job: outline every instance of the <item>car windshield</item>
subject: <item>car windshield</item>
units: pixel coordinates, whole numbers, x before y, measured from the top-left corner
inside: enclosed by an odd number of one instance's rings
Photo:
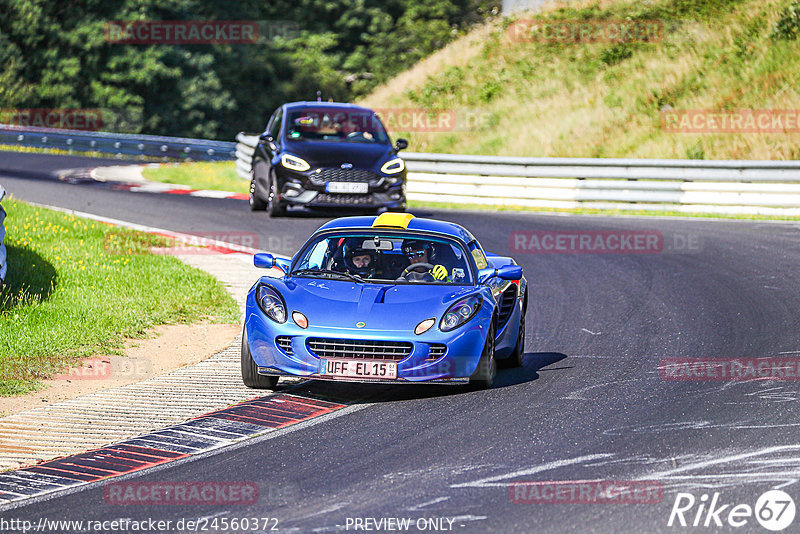
[[[295,276],[349,279],[358,282],[383,283],[407,283],[469,285],[473,284],[472,273],[468,262],[469,254],[455,241],[421,235],[406,235],[371,233],[341,234],[321,236],[309,242],[298,256],[291,274]]]
[[[332,141],[337,142],[383,144],[390,144],[390,139],[382,124],[373,111],[339,108],[309,107],[289,111],[286,129],[286,137],[290,140]]]

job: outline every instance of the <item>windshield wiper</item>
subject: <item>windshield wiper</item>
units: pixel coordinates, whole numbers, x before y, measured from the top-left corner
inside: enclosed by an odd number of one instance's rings
[[[360,276],[345,272],[337,271],[326,269],[318,269],[304,268],[291,272],[292,275],[324,274],[344,277],[352,280],[358,283],[364,283],[364,280]]]

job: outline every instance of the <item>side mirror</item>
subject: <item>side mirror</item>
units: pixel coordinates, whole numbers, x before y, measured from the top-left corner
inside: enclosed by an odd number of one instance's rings
[[[490,267],[478,270],[478,281],[481,285],[495,276],[497,271],[494,267]]]
[[[290,259],[279,258],[275,258],[275,265],[285,273],[288,273],[291,267],[292,260]]]
[[[521,279],[523,274],[523,270],[521,266],[517,265],[507,265],[502,267],[497,270],[497,276],[502,279],[512,281],[517,281]]]
[[[396,140],[395,149],[396,151],[400,151],[405,149],[409,146],[407,140],[403,138],[400,138]]]
[[[479,270],[478,275],[479,283],[484,283],[491,279],[491,278],[498,277],[504,280],[509,280],[513,281],[522,279],[523,270],[521,266],[517,265],[507,265],[498,269],[492,268],[486,268]]]
[[[276,260],[273,255],[265,253],[259,253],[254,255],[254,263],[255,267],[260,268],[270,269],[276,265]]]

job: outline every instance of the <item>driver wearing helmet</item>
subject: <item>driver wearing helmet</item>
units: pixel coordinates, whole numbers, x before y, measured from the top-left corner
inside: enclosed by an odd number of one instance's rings
[[[403,251],[409,261],[409,265],[403,272],[402,277],[410,281],[422,281],[426,282],[445,281],[450,281],[446,268],[441,265],[433,265],[436,258],[436,252],[433,246],[430,242],[419,240],[404,240],[402,247]]]
[[[363,278],[370,278],[374,276],[376,268],[376,262],[375,251],[362,248],[362,243],[360,239],[356,243],[346,242],[343,251],[345,268],[351,274],[357,275]]]

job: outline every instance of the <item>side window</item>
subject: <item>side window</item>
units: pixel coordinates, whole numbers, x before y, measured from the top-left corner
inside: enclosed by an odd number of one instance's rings
[[[271,130],[276,117],[280,111],[281,108],[277,108],[279,109],[275,110],[268,120],[268,122],[264,130],[264,132],[270,132]]]
[[[475,261],[475,263],[478,269],[483,269],[489,266],[485,256],[482,251],[477,245],[474,241],[468,246],[472,255]]]
[[[271,122],[271,127],[269,132],[277,141],[281,129],[282,117],[282,108],[279,108],[273,118]]]
[[[323,268],[323,264],[328,248],[328,240],[322,240],[316,244],[311,252],[310,252],[304,265],[300,266],[303,268]]]

